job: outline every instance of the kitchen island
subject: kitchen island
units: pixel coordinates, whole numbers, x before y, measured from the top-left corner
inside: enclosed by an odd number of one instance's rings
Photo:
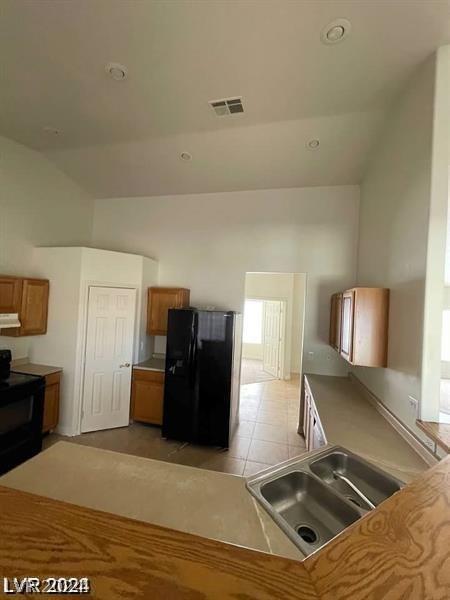
[[[123,598],[187,599],[192,598],[230,598],[305,600],[448,600],[450,593],[449,543],[450,537],[450,458],[447,458],[357,522],[319,551],[303,561],[285,558],[118,516],[5,487],[0,488],[0,577],[26,576],[89,577],[92,589],[92,597],[111,600]],[[12,472],[0,480],[3,486],[15,476]],[[227,507],[229,511],[238,510],[236,502]],[[78,481],[75,485],[83,486],[93,482]]]
[[[238,476],[150,459],[66,442],[59,442],[0,478],[0,485],[91,508],[209,538],[291,558],[302,559],[303,555],[246,490],[244,478]]]

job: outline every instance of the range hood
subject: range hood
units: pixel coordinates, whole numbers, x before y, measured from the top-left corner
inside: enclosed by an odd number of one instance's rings
[[[0,329],[12,328],[16,328],[21,326],[21,324],[18,317],[18,313],[2,313],[4,314],[0,314]]]

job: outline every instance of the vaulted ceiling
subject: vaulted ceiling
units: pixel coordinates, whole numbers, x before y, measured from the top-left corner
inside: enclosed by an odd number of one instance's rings
[[[438,46],[450,41],[448,0],[134,0],[1,0],[0,132],[43,153],[97,197],[145,195],[316,185],[358,183],[387,107],[411,74]],[[323,28],[338,16],[350,20],[352,27],[349,37],[336,45],[324,45],[319,38]],[[221,118],[216,116],[207,101],[232,96],[243,96],[244,113]],[[109,61],[122,63],[129,70],[126,81],[114,81],[104,70]],[[310,139],[320,139],[318,151],[306,147]],[[180,152],[192,153],[192,161],[182,161]]]

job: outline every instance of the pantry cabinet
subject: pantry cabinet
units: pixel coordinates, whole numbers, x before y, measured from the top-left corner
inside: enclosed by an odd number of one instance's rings
[[[338,351],[343,358],[353,365],[357,366],[378,367],[387,367],[387,359],[389,300],[389,290],[384,288],[378,288],[356,287],[334,295],[331,302],[330,323],[330,345]]]
[[[151,335],[167,335],[168,312],[170,308],[181,308],[189,306],[190,298],[190,290],[183,288],[157,287],[151,287],[148,291],[147,333]]]
[[[15,337],[37,335],[42,335],[46,333],[47,329],[48,302],[49,296],[49,281],[42,279],[11,277],[0,277],[0,312],[5,313],[18,313],[21,326],[17,328],[4,329],[0,331],[1,335]]]
[[[164,389],[164,378],[165,376],[163,372],[140,369],[134,368],[132,378],[131,407],[130,415],[132,420],[149,423],[162,426]]]

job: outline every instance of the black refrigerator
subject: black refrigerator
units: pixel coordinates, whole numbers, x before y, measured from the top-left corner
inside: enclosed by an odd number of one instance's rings
[[[238,422],[241,342],[241,314],[233,312],[200,310],[193,308],[169,309],[166,356],[162,437],[200,444],[228,447]]]

